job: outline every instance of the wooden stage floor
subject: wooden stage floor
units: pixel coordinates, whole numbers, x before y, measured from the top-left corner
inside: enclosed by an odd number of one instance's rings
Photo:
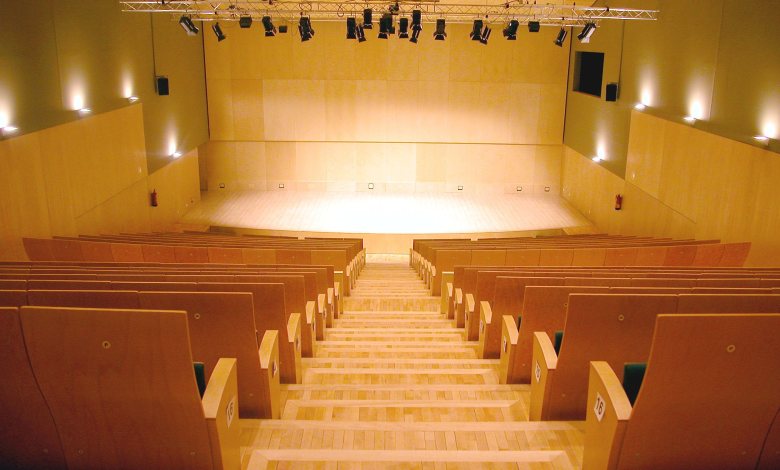
[[[408,253],[411,237],[478,237],[525,235],[591,225],[588,221],[562,198],[554,195],[475,194],[461,193],[381,193],[359,192],[313,192],[285,191],[242,191],[224,192],[214,191],[203,193],[202,200],[185,215],[181,222],[187,224],[232,227],[263,233],[310,236],[345,235],[365,238],[369,253]]]

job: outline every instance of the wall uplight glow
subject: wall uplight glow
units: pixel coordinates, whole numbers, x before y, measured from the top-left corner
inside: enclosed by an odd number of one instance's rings
[[[763,136],[773,139],[778,139],[779,135],[778,134],[778,127],[776,123],[771,121],[766,121],[762,126],[761,132]]]

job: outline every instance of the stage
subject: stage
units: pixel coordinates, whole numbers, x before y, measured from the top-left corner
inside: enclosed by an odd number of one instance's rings
[[[318,192],[282,190],[278,191],[204,192],[201,200],[180,221],[185,224],[232,228],[244,233],[308,236],[339,236],[365,238],[367,251],[371,253],[407,253],[412,239],[421,237],[458,238],[529,236],[537,234],[560,234],[566,228],[589,227],[590,223],[561,197],[553,195],[477,194],[461,193],[383,193],[361,192]]]

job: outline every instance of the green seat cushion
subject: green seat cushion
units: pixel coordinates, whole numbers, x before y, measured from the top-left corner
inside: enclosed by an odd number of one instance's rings
[[[640,389],[645,373],[646,367],[646,363],[624,363],[623,387],[625,392],[632,406],[633,406]]]
[[[205,370],[204,363],[200,362],[194,362],[193,364],[198,390],[201,397],[202,398],[205,392],[206,388]]]
[[[560,354],[560,350],[563,338],[563,332],[564,331],[560,330],[554,333],[554,349],[556,353],[556,354]]]

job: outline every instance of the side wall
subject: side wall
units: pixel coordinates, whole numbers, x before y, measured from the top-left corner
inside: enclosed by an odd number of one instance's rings
[[[563,49],[552,44],[558,29],[546,27],[534,35],[521,27],[517,41],[506,41],[501,35],[502,24],[493,24],[494,33],[487,47],[469,39],[470,25],[447,24],[447,41],[433,41],[433,25],[426,23],[418,45],[394,36],[387,40],[376,39],[376,29],[366,32],[367,42],[347,41],[343,22],[315,23],[316,36],[303,44],[293,32],[266,39],[259,26],[243,31],[234,24],[222,25],[228,39],[219,43],[211,34],[204,35],[211,141],[204,148],[207,189],[277,189],[281,182],[288,189],[361,191],[372,181],[377,191],[456,191],[461,184],[466,192],[515,192],[520,185],[524,192],[559,192],[569,39]]]
[[[750,241],[754,244],[747,264],[757,266],[780,265],[780,200],[777,196],[777,183],[780,179],[780,155],[771,151],[702,131],[687,125],[653,116],[647,113],[633,111],[631,115],[626,180],[620,178],[576,151],[566,147],[563,174],[563,195],[602,231],[612,233],[700,239],[720,239],[724,241]],[[624,195],[623,210],[614,211],[615,194]]]
[[[0,260],[26,259],[20,238],[25,237],[75,236],[82,234],[161,230],[170,230],[189,206],[200,199],[198,180],[198,157],[196,149],[152,174],[147,173],[144,130],[143,105],[137,104],[0,142],[0,216]],[[149,193],[155,188],[159,195],[159,206],[153,209],[149,204]]]

